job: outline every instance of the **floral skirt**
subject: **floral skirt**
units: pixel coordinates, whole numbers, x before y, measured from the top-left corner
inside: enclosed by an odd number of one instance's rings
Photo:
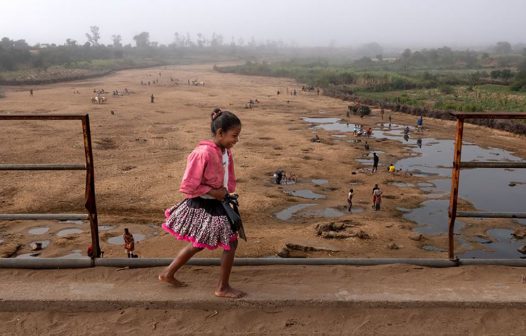
[[[166,220],[161,227],[166,231],[178,239],[191,242],[193,247],[202,248],[206,248],[212,250],[221,247],[225,250],[230,250],[230,243],[237,240],[237,234],[232,231],[230,223],[221,202],[214,199],[205,199],[198,197],[186,199],[165,211]]]

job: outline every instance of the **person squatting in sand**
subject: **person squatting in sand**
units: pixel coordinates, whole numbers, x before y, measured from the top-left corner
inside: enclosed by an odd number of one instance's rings
[[[159,276],[159,280],[178,286],[185,286],[175,278],[175,273],[189,260],[196,254],[206,248],[211,250],[221,247],[223,251],[221,262],[220,279],[214,294],[219,297],[236,298],[244,296],[244,292],[230,287],[229,280],[238,241],[238,233],[233,231],[222,203],[226,195],[235,191],[236,184],[234,172],[234,166],[231,148],[238,142],[241,129],[241,122],[237,116],[231,112],[215,109],[211,116],[211,125],[212,139],[201,141],[188,157],[186,169],[179,190],[186,197],[183,201],[165,211],[166,222],[162,225],[163,229],[178,239],[187,241],[191,243],[181,250],[175,259]]]

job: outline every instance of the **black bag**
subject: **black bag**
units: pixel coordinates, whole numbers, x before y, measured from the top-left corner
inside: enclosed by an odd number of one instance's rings
[[[238,232],[240,237],[246,241],[247,241],[243,226],[242,220],[239,213],[238,206],[238,194],[227,194],[222,204],[225,210],[227,216],[231,225],[231,227],[234,232]]]

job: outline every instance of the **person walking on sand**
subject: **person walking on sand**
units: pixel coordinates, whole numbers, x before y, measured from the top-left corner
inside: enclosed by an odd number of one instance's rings
[[[348,193],[347,198],[348,208],[348,212],[351,212],[352,210],[352,203],[353,193],[353,189],[351,188]]]
[[[154,103],[154,99],[155,99],[154,95],[152,94],[150,98],[151,103]]]
[[[130,233],[127,227],[126,229],[125,227],[123,237],[125,250],[128,258],[133,258],[134,256],[134,247],[135,247],[134,243],[134,239],[133,234]]]
[[[376,153],[375,151],[373,154],[373,166],[372,171],[373,173],[378,171],[379,158],[377,154]]]
[[[183,176],[179,191],[184,194],[185,199],[165,211],[166,220],[161,227],[179,240],[185,240],[191,243],[183,248],[169,266],[158,276],[159,280],[179,287],[185,285],[174,278],[176,272],[196,254],[206,248],[212,251],[220,246],[223,250],[220,271],[220,279],[214,293],[217,297],[234,298],[239,298],[245,295],[243,291],[235,289],[230,286],[229,280],[238,243],[238,232],[233,231],[222,202],[228,194],[235,191],[236,183],[234,172],[234,164],[231,149],[238,141],[241,130],[241,120],[231,112],[215,109],[211,115],[211,125],[212,139],[201,141],[188,157],[185,172]]]
[[[380,188],[375,185],[377,187],[373,192],[373,203],[375,211],[379,211],[381,206],[382,196],[382,192]]]

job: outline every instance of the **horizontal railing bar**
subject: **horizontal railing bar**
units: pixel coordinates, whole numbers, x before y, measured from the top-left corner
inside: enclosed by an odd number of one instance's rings
[[[526,119],[526,113],[522,112],[495,112],[491,113],[469,112],[450,112],[450,114],[458,118],[469,119]]]
[[[89,219],[89,214],[0,214],[0,220],[85,220]]]
[[[456,217],[464,217],[485,218],[526,218],[526,213],[522,213],[500,212],[486,212],[466,211],[459,211],[456,213]]]
[[[526,168],[526,162],[476,162],[470,161],[468,162],[461,162],[460,165],[461,168]]]
[[[86,164],[0,164],[0,170],[86,170]]]
[[[1,115],[0,113],[0,120],[82,120],[87,115],[69,115],[65,114],[47,115],[26,115],[22,114],[18,115]]]

